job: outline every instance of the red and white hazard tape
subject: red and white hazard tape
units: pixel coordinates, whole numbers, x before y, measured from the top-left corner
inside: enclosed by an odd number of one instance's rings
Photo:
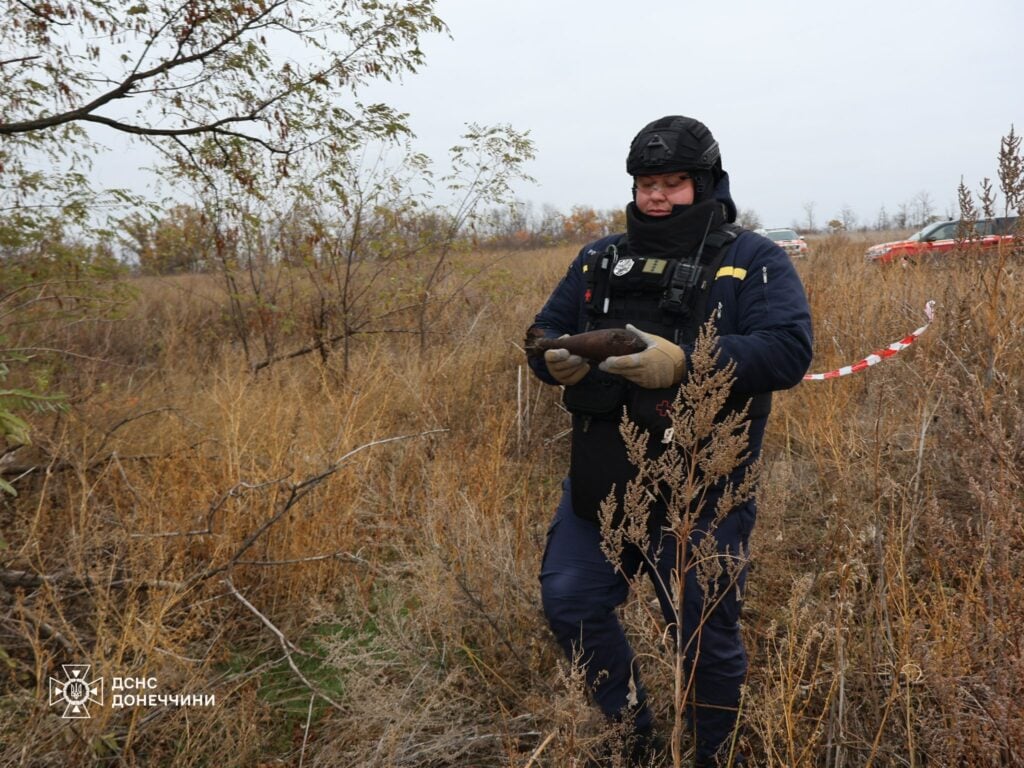
[[[886,359],[909,347],[915,340],[927,330],[934,318],[935,301],[929,300],[925,307],[925,312],[927,323],[903,338],[889,345],[885,349],[877,350],[854,364],[822,373],[806,374],[802,380],[826,380],[848,375],[861,371]]]

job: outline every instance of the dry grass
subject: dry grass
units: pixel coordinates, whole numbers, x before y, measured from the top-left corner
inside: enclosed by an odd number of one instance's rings
[[[347,766],[572,766],[601,738],[601,724],[585,703],[577,675],[563,663],[540,614],[537,571],[568,451],[558,393],[522,375],[521,334],[572,256],[571,248],[509,255],[434,318],[435,338],[422,355],[415,339],[388,334],[360,338],[349,373],[312,355],[282,362],[254,376],[231,341],[220,287],[204,277],[146,280],[121,319],[75,326],[48,341],[95,360],[65,357],[51,375],[74,403],[70,413],[37,425],[37,447],[6,459],[36,468],[18,481],[19,498],[0,500],[5,586],[0,594],[0,765]],[[805,384],[777,396],[765,452],[766,466],[745,616],[752,671],[744,703],[748,747],[759,766],[1017,765],[1024,760],[1024,658],[1019,641],[1024,625],[1023,351],[1024,298],[1019,263],[963,262],[881,272],[862,261],[863,244],[836,238],[817,242],[813,257],[800,264],[809,291],[817,334],[815,371],[850,362],[920,326],[926,299],[939,302],[936,323],[911,350],[853,377]],[[160,692],[216,694],[213,707],[95,708],[90,720],[65,721],[47,701],[47,679],[67,663],[89,663],[103,676],[157,677]],[[659,631],[641,591],[623,611],[641,654],[661,655]],[[650,664],[647,684],[662,719],[671,722],[671,665]]]

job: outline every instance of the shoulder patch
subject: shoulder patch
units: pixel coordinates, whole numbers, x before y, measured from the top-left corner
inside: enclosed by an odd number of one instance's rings
[[[743,268],[732,266],[727,266],[719,269],[715,277],[716,280],[724,277],[732,277],[742,281],[747,276],[747,270]]]

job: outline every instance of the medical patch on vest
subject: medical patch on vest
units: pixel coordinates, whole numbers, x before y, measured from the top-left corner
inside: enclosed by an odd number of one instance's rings
[[[616,276],[622,276],[628,274],[634,265],[634,260],[630,258],[625,258],[615,262],[613,269],[613,274]]]

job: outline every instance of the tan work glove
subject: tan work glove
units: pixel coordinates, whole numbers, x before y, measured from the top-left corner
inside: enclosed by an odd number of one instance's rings
[[[628,324],[627,329],[637,334],[648,346],[644,351],[628,355],[609,357],[599,365],[600,370],[622,376],[641,387],[651,389],[669,387],[681,381],[685,368],[685,353],[678,345],[662,337],[644,332]]]
[[[586,376],[590,369],[589,363],[579,356],[571,354],[567,349],[550,349],[545,351],[544,358],[547,367],[552,376],[561,384],[567,386],[575,385]],[[566,338],[569,334],[564,334],[560,338]]]

